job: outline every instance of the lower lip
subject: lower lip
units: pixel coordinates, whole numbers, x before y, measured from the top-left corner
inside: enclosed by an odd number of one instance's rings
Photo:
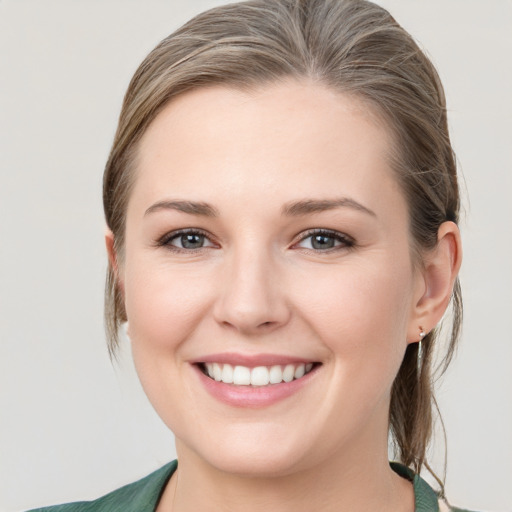
[[[318,367],[314,368],[308,373],[302,377],[287,383],[273,384],[265,386],[238,386],[217,381],[205,375],[197,365],[192,365],[198,375],[202,384],[212,396],[222,402],[235,407],[256,408],[269,406],[287,398],[298,392],[312,380],[319,369]]]

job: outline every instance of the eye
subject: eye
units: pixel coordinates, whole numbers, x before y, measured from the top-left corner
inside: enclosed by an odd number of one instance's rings
[[[164,246],[179,251],[187,251],[200,249],[208,247],[213,247],[215,246],[204,232],[197,230],[189,229],[191,230],[183,230],[167,234],[159,240],[158,245]]]
[[[346,235],[335,231],[318,229],[307,232],[295,246],[298,247],[316,251],[326,251],[339,248],[348,248],[354,246],[354,241]]]

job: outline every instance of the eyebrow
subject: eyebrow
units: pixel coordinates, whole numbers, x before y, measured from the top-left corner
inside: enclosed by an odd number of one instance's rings
[[[309,199],[296,201],[288,203],[282,208],[282,214],[288,216],[297,216],[320,212],[340,208],[349,208],[366,213],[376,218],[376,213],[353,199],[345,197],[341,198],[326,200],[321,200]]]
[[[156,203],[151,206],[145,211],[144,216],[162,210],[174,210],[183,212],[189,214],[210,217],[214,217],[218,216],[218,210],[209,204],[202,202],[185,201],[177,200],[164,200]]]
[[[330,210],[338,208],[351,208],[368,214],[375,217],[377,216],[373,211],[351,198],[342,197],[337,199],[325,200],[308,199],[295,201],[285,204],[282,210],[282,215],[287,216],[298,216]],[[183,212],[188,214],[209,217],[216,217],[220,214],[217,209],[208,203],[202,202],[175,200],[164,200],[156,203],[149,207],[145,212],[144,216],[153,213],[157,211],[169,209]]]

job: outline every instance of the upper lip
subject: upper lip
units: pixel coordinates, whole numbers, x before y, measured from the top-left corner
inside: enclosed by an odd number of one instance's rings
[[[300,357],[288,355],[272,354],[267,353],[259,354],[245,354],[229,352],[222,352],[224,353],[209,354],[191,361],[192,364],[207,363],[212,363],[229,364],[235,366],[243,366],[250,367],[267,366],[308,363],[312,363],[317,362],[313,359],[307,359]]]

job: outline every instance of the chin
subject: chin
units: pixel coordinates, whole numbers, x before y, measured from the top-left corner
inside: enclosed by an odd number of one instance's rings
[[[273,425],[261,425],[245,426],[231,429],[223,435],[206,438],[202,442],[191,447],[195,454],[209,465],[223,472],[249,477],[258,477],[262,478],[284,476],[292,473],[302,466],[307,457],[304,443],[299,439],[293,439],[287,431],[285,436],[279,435],[279,430]]]
[[[273,453],[269,450],[262,452],[241,455],[235,453],[222,455],[214,454],[211,459],[206,461],[218,470],[226,473],[235,474],[243,477],[258,478],[274,478],[288,475],[295,472],[301,464],[297,458]]]

